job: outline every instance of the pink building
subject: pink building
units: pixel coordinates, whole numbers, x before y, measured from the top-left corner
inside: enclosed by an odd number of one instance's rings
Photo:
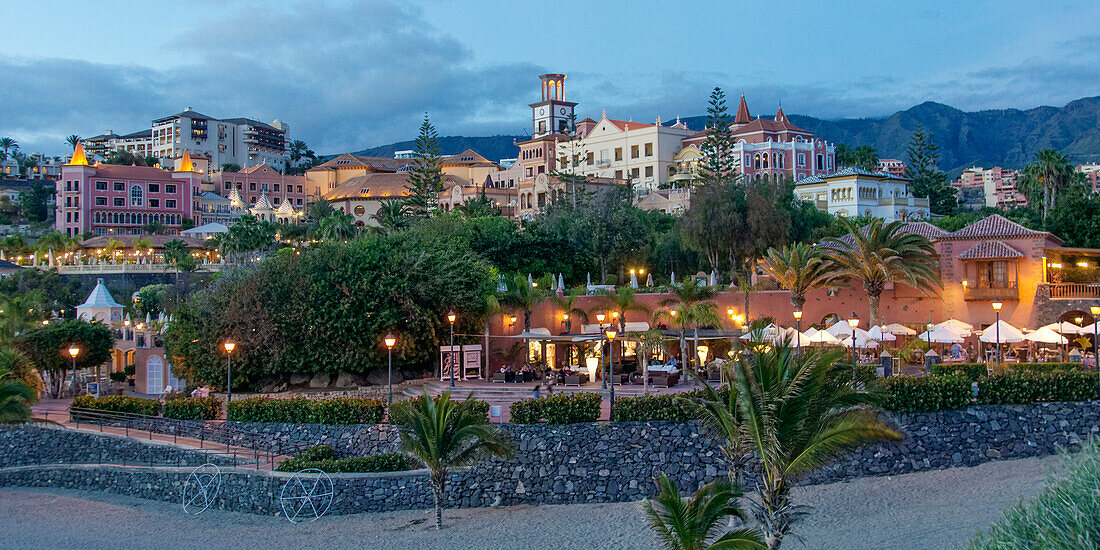
[[[288,201],[296,212],[302,210],[306,203],[307,180],[305,176],[290,176],[282,174],[265,162],[236,172],[220,172],[212,175],[211,180],[214,186],[214,192],[224,197],[229,197],[232,187],[236,187],[241,200],[248,206],[254,206],[264,192],[273,207],[277,209]]]
[[[906,177],[907,166],[905,162],[897,159],[879,159],[878,166],[879,171],[885,172],[893,176],[900,177]]]
[[[740,171],[749,178],[758,179],[762,177],[802,179],[806,177],[831,173],[835,171],[835,146],[815,137],[814,133],[793,125],[780,107],[773,119],[752,118],[743,95],[730,128],[735,145],[733,152],[740,162]],[[706,130],[684,140],[684,146],[695,145],[701,148],[706,139]]]
[[[99,164],[89,165],[82,147],[78,144],[69,163],[62,166],[59,180],[56,187],[56,228],[71,238],[90,232],[99,235],[144,234],[143,226],[156,221],[163,224],[171,235],[179,232],[183,218],[193,219],[197,210],[200,193],[200,174],[193,169],[189,157],[185,157],[180,169],[172,172],[150,167]]]
[[[1100,178],[1100,164],[1091,163],[1089,164],[1081,164],[1076,167],[1076,172],[1083,174],[1086,180],[1086,184],[1093,192],[1100,191],[1100,187],[1098,187]]]

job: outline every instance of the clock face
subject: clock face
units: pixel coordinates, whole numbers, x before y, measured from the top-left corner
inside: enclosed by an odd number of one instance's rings
[[[563,106],[563,108],[560,108],[560,114],[564,115],[565,113],[566,115],[566,110]]]
[[[540,108],[539,113],[540,116],[545,115],[545,108]]]

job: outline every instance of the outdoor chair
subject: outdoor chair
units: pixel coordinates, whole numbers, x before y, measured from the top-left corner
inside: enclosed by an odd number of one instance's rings
[[[495,383],[498,382],[502,383],[506,382],[506,373],[496,372],[497,373],[492,373],[491,382]]]
[[[707,382],[715,382],[722,383],[722,373],[721,369],[717,368],[708,369],[707,374]]]
[[[655,386],[666,387],[666,388],[674,386],[678,383],[679,376],[678,373],[654,372],[652,375],[652,384]]]

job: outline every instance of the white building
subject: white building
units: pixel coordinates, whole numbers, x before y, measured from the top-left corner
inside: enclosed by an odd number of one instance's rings
[[[560,146],[558,155],[564,172],[573,169],[578,173],[586,176],[629,181],[636,192],[655,190],[677,172],[674,168],[676,154],[683,148],[683,141],[696,133],[679,121],[671,126],[663,126],[659,117],[655,123],[645,123],[608,119],[605,112],[598,122],[588,118],[577,123],[578,136],[574,143],[566,143]]]
[[[213,168],[218,169],[225,164],[238,164],[242,169],[265,163],[279,170],[285,169],[287,159],[287,143],[288,125],[278,120],[269,124],[246,118],[215,119],[188,108],[182,112],[155,120],[151,123],[152,155],[161,160],[162,165],[170,165],[173,160],[182,156],[184,150],[189,151],[191,155],[209,158]]]
[[[909,193],[909,180],[882,172],[874,173],[850,167],[831,174],[810,176],[797,181],[795,192],[800,199],[813,202],[818,209],[839,217],[871,216],[888,221],[927,220],[930,216],[929,202],[927,198],[916,198]]]

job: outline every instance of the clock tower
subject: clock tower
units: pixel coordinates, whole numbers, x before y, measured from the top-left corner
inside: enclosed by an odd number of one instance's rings
[[[541,101],[530,104],[533,115],[532,137],[536,138],[552,134],[563,134],[567,132],[575,107],[577,103],[565,101],[564,82],[566,75],[562,74],[544,74],[539,76],[541,81]]]

